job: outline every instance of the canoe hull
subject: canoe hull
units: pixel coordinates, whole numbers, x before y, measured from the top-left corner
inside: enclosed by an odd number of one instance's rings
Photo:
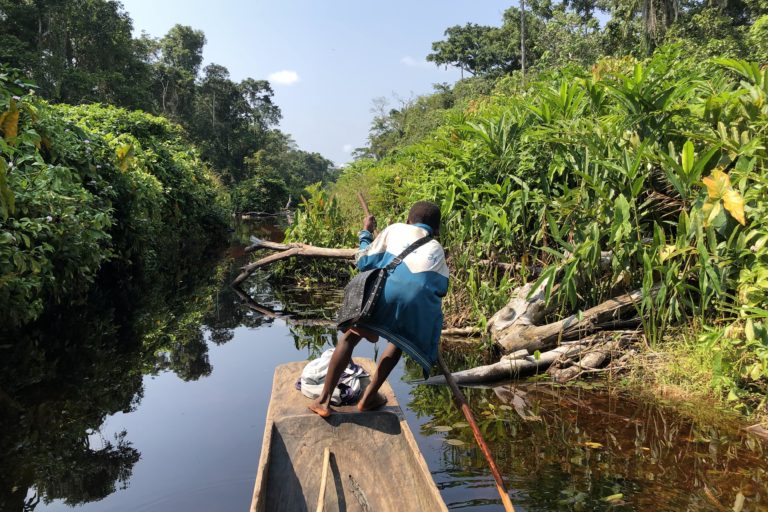
[[[331,454],[324,502],[326,511],[434,511],[447,510],[443,502],[388,383],[382,387],[382,392],[388,399],[388,404],[380,410],[360,413],[351,408],[342,408],[328,419],[323,419],[307,410],[308,400],[292,387],[306,362],[280,365],[276,370],[251,511],[316,511],[320,488],[324,448],[329,447]],[[373,361],[355,360],[373,374]]]

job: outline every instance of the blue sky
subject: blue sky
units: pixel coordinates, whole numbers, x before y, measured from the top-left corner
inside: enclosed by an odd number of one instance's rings
[[[339,165],[349,161],[351,150],[364,144],[371,119],[372,99],[384,96],[406,98],[431,92],[433,83],[454,82],[460,77],[457,70],[440,68],[424,61],[433,41],[442,39],[444,31],[448,26],[470,22],[488,25],[500,25],[503,11],[511,5],[517,5],[516,0],[393,0],[376,2],[371,0],[222,0],[215,2],[196,0],[123,0],[123,5],[133,20],[136,35],[144,31],[155,37],[163,36],[176,22],[205,31],[207,42],[204,52],[205,64],[214,62],[228,67],[232,79],[238,81],[248,77],[267,80],[272,74],[276,102],[282,109],[281,129],[293,136],[300,148],[321,153]]]

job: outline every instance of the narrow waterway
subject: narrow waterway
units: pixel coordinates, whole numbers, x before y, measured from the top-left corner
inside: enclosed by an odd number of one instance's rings
[[[268,225],[240,224],[229,250],[204,265],[196,264],[162,280],[155,280],[126,300],[84,305],[30,330],[26,339],[3,341],[0,389],[2,444],[0,505],[7,511],[201,511],[240,511],[249,508],[275,365],[314,357],[335,343],[335,333],[321,327],[300,327],[262,315],[250,308],[226,285],[246,257],[241,250],[250,233],[279,240],[280,230]],[[584,384],[563,388],[541,381],[465,390],[505,477],[517,511],[577,510],[768,510],[768,478],[764,444],[714,413],[694,422],[661,405],[648,403],[604,385]],[[499,510],[496,490],[468,429],[445,388],[415,385],[420,370],[401,360],[390,380],[447,506],[455,510]],[[276,311],[287,309],[316,317],[331,316],[340,291],[312,282],[302,289],[272,284],[262,275],[249,280],[247,291],[256,303]],[[356,356],[375,358],[377,346],[362,343]],[[382,475],[382,479],[397,479],[397,475]]]

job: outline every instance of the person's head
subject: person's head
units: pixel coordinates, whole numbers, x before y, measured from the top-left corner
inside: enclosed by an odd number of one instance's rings
[[[434,203],[427,201],[418,201],[410,208],[407,221],[409,225],[419,223],[425,224],[431,227],[433,231],[433,235],[437,235],[439,231],[441,214],[439,207]]]

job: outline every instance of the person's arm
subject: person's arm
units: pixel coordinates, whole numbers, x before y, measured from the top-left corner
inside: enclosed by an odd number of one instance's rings
[[[359,243],[359,250],[362,251],[366,249],[370,245],[374,238],[373,235],[373,231],[375,231],[376,225],[376,221],[374,216],[370,215],[365,218],[363,225],[363,229],[358,233]]]
[[[358,270],[365,271],[380,268],[382,262],[386,256],[387,237],[391,226],[381,231],[374,239],[372,233],[367,229],[361,230],[359,234],[360,248],[355,255],[355,259]],[[369,225],[365,225],[364,227],[372,227]]]

